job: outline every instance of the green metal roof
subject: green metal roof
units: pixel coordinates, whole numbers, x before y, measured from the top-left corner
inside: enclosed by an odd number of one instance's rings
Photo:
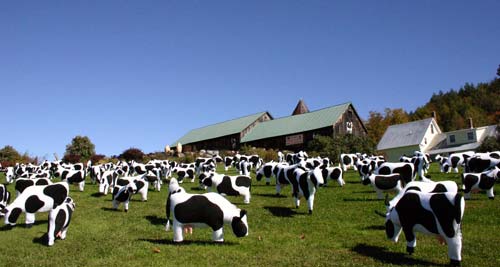
[[[298,115],[285,117],[263,122],[258,124],[247,134],[241,139],[241,143],[249,142],[262,139],[273,137],[286,135],[308,131],[326,127],[334,125],[351,104],[351,102],[346,103],[326,108],[311,112]]]
[[[231,120],[207,126],[192,130],[175,142],[173,145],[174,146],[180,143],[183,145],[193,143],[200,141],[212,139],[220,137],[240,133],[247,127],[268,112],[261,112],[256,114],[255,114]]]

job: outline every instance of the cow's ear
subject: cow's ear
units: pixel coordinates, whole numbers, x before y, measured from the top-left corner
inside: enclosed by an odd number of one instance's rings
[[[240,218],[241,218],[247,215],[247,211],[243,209],[240,211]]]

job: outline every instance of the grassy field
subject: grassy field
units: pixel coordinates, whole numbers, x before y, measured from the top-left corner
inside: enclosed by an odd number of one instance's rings
[[[274,196],[274,186],[265,186],[264,181],[253,183],[251,204],[244,205],[242,198],[230,197],[231,201],[240,207],[247,209],[250,232],[247,237],[238,239],[227,226],[224,245],[211,243],[211,232],[209,228],[195,229],[193,234],[185,236],[186,241],[180,245],[172,244],[173,232],[164,232],[167,186],[162,187],[162,192],[149,191],[148,203],[133,199],[128,213],[111,209],[111,196],[99,196],[97,186],[87,183],[84,192],[79,192],[74,184],[69,195],[74,198],[77,206],[66,240],[56,240],[54,247],[47,247],[43,236],[47,230],[47,213],[38,213],[36,225],[29,229],[24,227],[24,214],[19,218],[18,225],[12,229],[0,228],[0,266],[210,266],[441,266],[446,266],[449,262],[446,245],[440,245],[435,238],[418,234],[416,252],[411,256],[406,254],[406,242],[402,233],[399,243],[393,244],[385,238],[384,221],[375,211],[386,211],[382,200],[377,200],[375,192],[369,187],[361,184],[357,173],[350,171],[344,175],[347,184],[341,189],[336,182],[329,181],[328,187],[320,189],[316,196],[314,215],[307,215],[307,203],[303,200],[299,209],[294,208],[289,186],[283,190],[285,196],[279,197]],[[474,194],[472,200],[467,201],[462,227],[463,235],[463,266],[500,266],[500,197],[494,200],[488,200],[485,194]],[[458,180],[458,174],[441,174],[434,162],[430,173],[435,180]],[[188,191],[200,193],[195,184],[182,184]],[[15,191],[13,185],[8,185],[9,192]],[[6,181],[0,173],[0,181]]]

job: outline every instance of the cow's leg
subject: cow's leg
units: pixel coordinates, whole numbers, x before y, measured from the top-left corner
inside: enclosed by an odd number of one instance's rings
[[[220,228],[220,229],[213,231],[213,241],[216,242],[224,242],[224,240],[223,227]]]
[[[314,193],[311,193],[311,194],[307,200],[308,202],[309,214],[312,214],[314,203],[314,197],[315,199]]]
[[[280,195],[281,191],[281,184],[278,182],[276,185],[276,195]]]
[[[145,191],[141,192],[141,199],[143,202],[147,201],[147,190],[143,190]]]
[[[129,200],[128,200],[124,202],[124,208],[125,212],[128,212],[129,206]]]
[[[52,246],[54,243],[56,234],[55,231],[56,222],[54,221],[52,224],[49,220],[48,230],[48,234],[47,232],[48,237],[48,241],[47,245],[50,246]]]
[[[245,204],[249,204],[250,202],[250,194],[248,191],[248,193],[244,195],[244,202]]]
[[[450,265],[453,266],[460,266],[461,264],[461,259],[462,239],[462,235],[460,230],[460,228],[454,238],[449,238],[445,237],[446,242],[448,246],[448,253],[450,260]]]
[[[113,207],[113,209],[117,210],[119,205],[119,202],[118,201],[113,199],[112,203]]]
[[[358,171],[358,170],[355,164],[352,165],[354,171]]]
[[[173,240],[175,242],[182,242],[183,240],[183,225],[176,220],[174,218],[173,227],[173,231],[174,235]]]
[[[270,177],[266,177],[266,185],[270,185],[271,179]]]
[[[26,213],[25,219],[26,227],[30,228],[34,223],[35,221],[35,213]]]
[[[68,227],[66,227],[61,230],[60,239],[62,240],[66,239],[66,235],[67,233]]]
[[[493,200],[494,198],[494,187],[491,188],[487,190],[486,189],[486,193],[489,199]]]
[[[407,228],[403,227],[403,231],[405,235],[407,242],[407,251],[410,255],[413,254],[417,243],[415,234],[412,229]]]
[[[79,191],[82,192],[84,191],[85,181],[83,181],[79,183]]]

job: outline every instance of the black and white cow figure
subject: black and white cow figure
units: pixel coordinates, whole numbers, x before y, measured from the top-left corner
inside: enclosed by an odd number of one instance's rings
[[[485,191],[489,199],[494,199],[494,186],[496,181],[500,181],[500,169],[495,166],[481,173],[462,173],[462,183],[464,187],[465,199],[471,199],[471,192],[480,190]]]
[[[74,183],[78,184],[79,190],[79,191],[83,192],[84,191],[86,172],[85,174],[85,170],[73,170],[65,169],[65,168],[61,166],[57,166],[57,168],[53,175],[56,177],[60,177],[61,181],[65,181],[69,184],[73,184]]]
[[[173,174],[174,173],[177,173],[179,183],[182,183],[185,177],[186,178],[190,178],[192,183],[193,182],[195,181],[195,168],[193,167],[185,167],[179,166],[172,169]]]
[[[53,246],[56,238],[60,238],[62,240],[66,239],[67,232],[71,221],[72,215],[75,209],[75,204],[72,198],[68,197],[64,202],[64,203],[51,210],[49,213],[48,222],[48,233],[47,231],[48,239],[48,246]]]
[[[9,204],[10,200],[10,192],[9,192],[4,184],[0,184],[0,211],[2,210]]]
[[[367,185],[371,184],[375,190],[377,194],[377,199],[383,199],[383,193],[385,192],[394,191],[398,193],[402,190],[402,186],[401,175],[397,173],[393,174],[385,175],[377,174],[373,174],[369,176],[362,181],[363,185]]]
[[[32,186],[27,188],[10,204],[2,210],[0,212],[0,216],[5,216],[5,224],[12,226],[16,224],[17,220],[22,212],[26,212],[25,222],[27,227],[31,227],[35,221],[35,213],[40,212],[47,212],[62,204],[68,196],[69,189],[67,182],[60,182],[49,185],[41,186]]]
[[[500,159],[490,157],[489,153],[485,154],[477,154],[467,159],[465,165],[465,172],[470,173],[479,173],[483,172],[492,167],[496,166],[500,168]]]
[[[349,169],[347,168],[352,168],[353,170],[357,171],[357,167],[356,165],[359,158],[358,157],[356,154],[341,154],[340,156],[340,160],[343,171],[345,172]]]
[[[461,262],[462,237],[460,225],[462,220],[465,207],[465,201],[461,194],[457,193],[425,193],[413,190],[409,190],[401,197],[394,207],[391,207],[386,215],[386,221],[385,225],[386,235],[392,242],[397,242],[401,231],[404,232],[407,242],[407,253],[413,254],[416,246],[416,232],[434,235],[442,237],[446,242],[448,246],[448,255],[452,266],[460,266]]]
[[[273,174],[274,167],[280,163],[277,162],[275,162],[271,161],[273,162],[268,162],[264,164],[258,169],[256,171],[256,180],[260,182],[263,177],[266,178],[266,185],[270,185],[271,179],[271,177]]]
[[[99,193],[100,193],[107,196],[108,192],[112,192],[115,183],[118,178],[118,174],[116,171],[112,170],[105,170],[97,179],[97,181],[99,185]]]
[[[218,192],[219,194],[231,196],[243,196],[245,204],[249,204],[251,196],[250,192],[251,186],[251,180],[250,176],[238,175],[240,176],[230,176],[213,172],[211,173],[202,173],[199,178],[200,179],[200,183],[207,187],[212,191]]]
[[[401,175],[402,181],[406,184],[412,181],[415,177],[414,164],[410,163],[402,162],[384,162],[373,172],[376,174],[387,175],[397,173]]]
[[[316,168],[312,170],[306,170],[300,167],[297,168],[295,168],[293,173],[287,175],[287,178],[292,185],[292,194],[295,200],[296,208],[299,208],[300,204],[300,197],[303,196],[306,200],[308,204],[308,210],[309,214],[313,213],[315,194],[319,186],[324,184],[323,176],[320,168]]]
[[[324,182],[323,186],[327,186],[327,182],[329,179],[332,180],[337,181],[338,185],[342,187],[345,185],[345,181],[343,179],[343,173],[342,168],[338,167],[327,167],[325,168],[320,168]]]
[[[238,163],[239,167],[239,174],[242,175],[249,176],[250,174],[251,169],[254,163],[246,160],[242,160]]]
[[[7,167],[6,170],[5,177],[6,183],[10,184],[11,182],[12,184],[15,178],[15,176],[14,167]]]
[[[130,199],[131,199],[132,195],[137,194],[141,194],[141,201],[147,201],[148,182],[142,179],[142,175],[137,175],[139,176],[124,177],[117,179],[116,183],[113,189],[112,197],[112,201],[113,209],[117,210],[120,203],[124,203],[124,208],[125,212],[128,212]]]
[[[450,167],[447,163],[448,161],[448,157],[445,157],[438,154],[438,155],[435,156],[435,160],[439,163],[440,167],[440,171],[444,173],[448,173],[450,171]]]
[[[458,167],[460,166],[464,166],[466,162],[467,159],[475,155],[473,151],[468,151],[466,152],[456,153],[450,154],[448,160],[447,165],[451,167],[452,170],[456,173],[458,173],[459,172]]]
[[[193,228],[196,227],[209,227],[213,230],[212,239],[216,242],[224,242],[224,233],[223,228],[224,224],[230,224],[234,234],[238,237],[244,237],[248,235],[247,211],[238,208],[221,195],[213,192],[202,194],[189,194],[180,186],[175,178],[171,178],[169,186],[169,194],[167,199],[166,210],[167,223],[165,227],[167,232],[170,228],[170,215],[172,212],[173,218],[172,222],[173,232],[173,242],[181,242],[184,240],[183,231],[185,227]]]

